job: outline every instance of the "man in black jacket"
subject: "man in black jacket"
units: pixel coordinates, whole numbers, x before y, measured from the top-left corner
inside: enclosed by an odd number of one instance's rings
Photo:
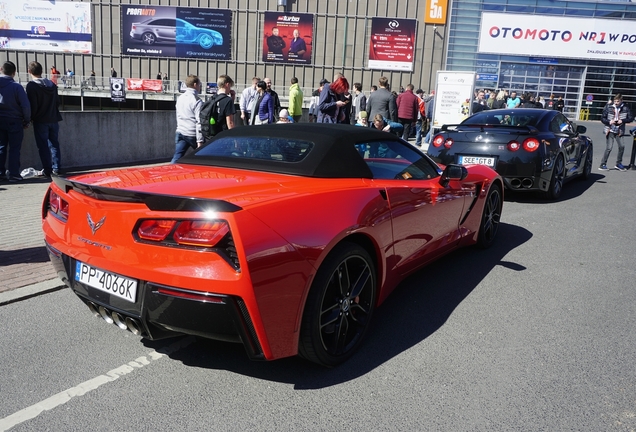
[[[27,84],[26,91],[31,107],[33,127],[35,138],[43,168],[39,175],[50,177],[51,173],[59,174],[61,170],[60,161],[61,157],[58,137],[59,133],[59,123],[62,119],[59,109],[60,103],[57,86],[51,81],[42,77],[42,65],[38,62],[34,61],[29,64],[29,71],[33,80]]]

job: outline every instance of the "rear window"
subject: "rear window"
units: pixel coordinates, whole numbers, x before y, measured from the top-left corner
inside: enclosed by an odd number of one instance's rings
[[[238,158],[273,161],[288,162],[294,163],[302,161],[310,152],[314,146],[313,142],[301,140],[292,140],[279,138],[259,137],[225,137],[214,140],[210,143],[196,152],[195,156]]]
[[[480,112],[464,120],[461,124],[468,125],[472,124],[487,125],[499,125],[524,126],[537,126],[541,112],[537,113],[531,113],[527,112],[523,109],[519,109],[502,114],[500,111],[496,114],[485,111]]]

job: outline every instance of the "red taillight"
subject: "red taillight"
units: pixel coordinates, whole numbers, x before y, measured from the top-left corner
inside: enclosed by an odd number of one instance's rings
[[[172,230],[176,223],[174,220],[146,220],[141,223],[137,231],[138,236],[142,239],[147,240],[155,241],[159,242],[165,240]]]
[[[450,149],[454,142],[451,138],[447,138],[444,143],[444,147],[448,149]]]
[[[215,246],[229,231],[229,227],[225,221],[182,221],[178,227],[174,234],[174,240],[181,245],[209,247]]]
[[[55,192],[51,191],[50,190],[49,199],[49,206],[50,210],[54,213],[57,213],[59,208],[60,198]]]
[[[55,215],[58,219],[67,220],[69,215],[69,206],[68,202],[63,199],[55,192],[51,190],[49,193],[49,209],[51,213]]]
[[[516,141],[512,141],[507,144],[508,151],[509,150],[514,152],[517,151],[521,148],[521,145]]]
[[[436,136],[435,136],[432,142],[433,146],[436,147],[441,147],[444,142],[444,138],[442,135],[438,135]]]
[[[533,152],[536,151],[539,147],[540,143],[539,142],[536,138],[527,138],[523,143],[523,149],[529,152]]]

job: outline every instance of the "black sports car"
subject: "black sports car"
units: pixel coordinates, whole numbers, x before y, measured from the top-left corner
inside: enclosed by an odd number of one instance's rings
[[[490,166],[501,175],[507,188],[516,191],[541,191],[549,198],[555,199],[560,196],[564,182],[572,177],[580,176],[585,179],[589,178],[593,162],[592,140],[584,135],[586,128],[572,123],[559,111],[539,109],[518,108],[482,111],[473,115],[457,125],[444,125],[439,133],[435,134],[428,149],[428,153],[436,162],[446,165],[454,163],[463,165],[480,164]]]

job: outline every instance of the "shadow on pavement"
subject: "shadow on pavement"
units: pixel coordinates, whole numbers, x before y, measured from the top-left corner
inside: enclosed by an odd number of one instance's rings
[[[405,280],[376,312],[372,325],[360,350],[345,363],[333,369],[326,369],[297,357],[268,362],[253,362],[247,358],[242,345],[199,339],[187,347],[172,353],[170,357],[187,365],[199,368],[229,370],[233,372],[260,379],[293,384],[297,390],[324,388],[352,380],[364,375],[423,341],[440,328],[463,300],[475,289],[491,270],[498,266],[503,266],[513,271],[521,272],[525,270],[524,266],[502,260],[508,253],[529,240],[533,234],[523,228],[501,223],[498,242],[489,249],[466,248],[455,252],[419,271]],[[155,347],[160,343],[143,340],[146,345]]]
[[[565,183],[560,197],[556,200],[551,200],[544,197],[538,192],[526,192],[528,193],[506,190],[504,193],[504,200],[507,202],[530,203],[535,204],[546,204],[574,199],[582,195],[596,183],[598,182],[602,182],[605,177],[604,175],[592,172],[588,180],[584,180],[580,177],[573,178]]]
[[[47,252],[45,246],[40,246],[38,247],[29,247],[21,249],[4,251],[6,250],[0,250],[0,267],[18,264],[36,263],[49,262],[49,257]]]

